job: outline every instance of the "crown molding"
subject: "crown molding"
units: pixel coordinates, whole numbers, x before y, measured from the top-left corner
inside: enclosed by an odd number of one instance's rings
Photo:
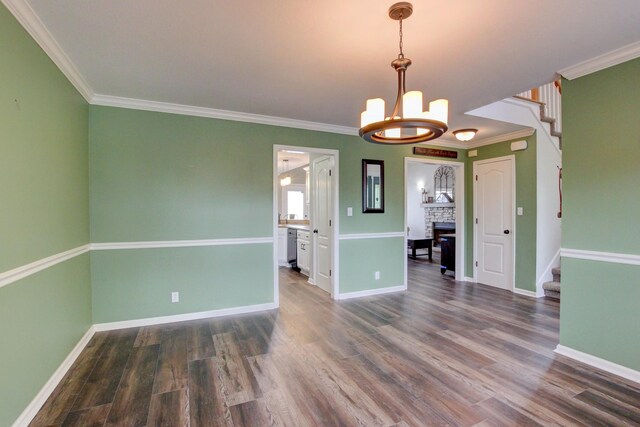
[[[96,105],[141,110],[219,119],[301,129],[341,134],[353,136],[358,136],[358,128],[307,121],[271,116],[194,106],[130,98],[96,94],[90,101],[91,105]],[[509,133],[476,140],[472,143],[465,143],[444,138],[419,144],[423,145],[462,149],[470,149],[518,138],[525,138],[531,136],[534,132],[533,128],[529,128]]]
[[[90,100],[90,104],[97,105],[142,110],[211,118],[269,125],[349,135],[358,136],[358,129],[350,127],[271,116],[255,114],[178,104],[129,98],[97,94]]]
[[[463,149],[467,149],[468,145],[464,143],[444,137],[437,138],[438,139],[420,143],[416,144],[418,146],[431,146],[448,148]]]
[[[504,134],[498,135],[491,137],[483,138],[466,145],[466,148],[471,149],[493,144],[507,141],[517,139],[530,137],[535,131],[532,127],[523,129]]]
[[[526,138],[532,135],[535,131],[532,127],[508,133],[480,139],[469,142],[461,142],[452,140],[445,138],[439,138],[438,140],[430,141],[418,144],[418,145],[429,146],[434,146],[452,148],[467,150],[516,139]]]
[[[622,63],[636,58],[640,57],[640,41],[638,41],[604,54],[558,71],[559,74],[570,80],[578,78]]]
[[[24,28],[62,72],[88,103],[93,98],[93,91],[87,82],[72,62],[28,3],[24,0],[1,0],[2,2]]]

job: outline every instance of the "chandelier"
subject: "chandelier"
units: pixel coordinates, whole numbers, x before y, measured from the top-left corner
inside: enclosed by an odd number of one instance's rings
[[[407,69],[412,62],[409,58],[405,58],[403,52],[403,34],[402,29],[403,19],[407,19],[413,13],[413,6],[407,2],[401,2],[393,5],[389,8],[389,18],[399,21],[399,53],[397,58],[391,62],[391,66],[397,71],[398,77],[397,97],[391,115],[385,117],[385,101],[380,98],[366,100],[366,109],[361,114],[361,127],[358,134],[369,142],[383,144],[412,144],[436,139],[447,131],[448,109],[448,102],[445,98],[429,102],[429,111],[423,111],[423,96],[421,91],[405,91],[405,74]]]

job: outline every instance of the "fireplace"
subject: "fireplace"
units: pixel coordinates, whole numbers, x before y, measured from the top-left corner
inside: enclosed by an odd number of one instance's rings
[[[440,242],[440,234],[454,234],[456,231],[456,226],[455,222],[432,222],[433,238],[433,245],[439,248]]]

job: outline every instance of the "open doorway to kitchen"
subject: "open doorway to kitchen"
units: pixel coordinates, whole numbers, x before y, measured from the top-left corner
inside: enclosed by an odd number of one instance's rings
[[[457,280],[464,280],[465,261],[464,256],[465,239],[464,226],[464,193],[464,163],[441,160],[406,157],[405,162],[405,228],[407,235],[407,258],[423,261],[440,269],[441,274],[453,277]],[[408,269],[408,261],[404,265]]]
[[[273,171],[274,199],[273,219],[274,223],[274,298],[277,304],[284,290],[280,288],[284,281],[289,292],[304,289],[321,298],[334,298],[338,293],[338,250],[337,246],[338,216],[338,152],[334,150],[275,145],[274,150],[274,167]]]

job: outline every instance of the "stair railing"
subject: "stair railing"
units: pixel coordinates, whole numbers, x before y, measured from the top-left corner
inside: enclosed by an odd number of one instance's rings
[[[561,83],[559,80],[518,94],[516,96],[537,102],[544,105],[544,117],[555,120],[554,127],[555,132],[560,133],[562,132],[562,121],[561,98]]]

